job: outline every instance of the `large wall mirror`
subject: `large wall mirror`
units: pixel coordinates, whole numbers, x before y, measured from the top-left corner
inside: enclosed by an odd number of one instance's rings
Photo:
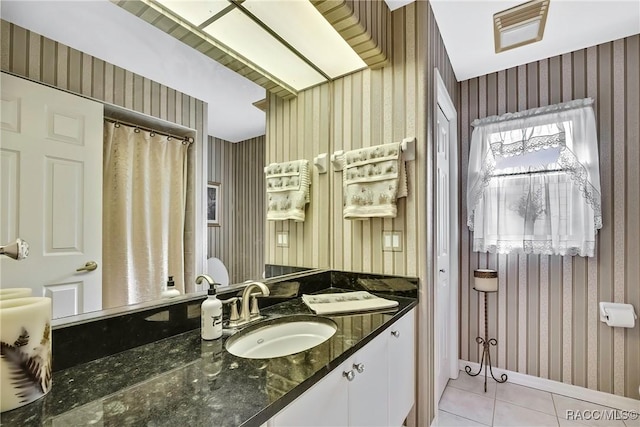
[[[265,260],[265,234],[275,230],[275,225],[266,225],[264,214],[264,177],[262,169],[269,159],[263,134],[236,141],[210,134],[208,111],[214,106],[117,65],[117,60],[109,62],[46,36],[47,25],[26,24],[31,20],[13,19],[22,15],[37,15],[33,22],[42,21],[47,14],[45,2],[3,2],[2,39],[2,69],[13,92],[3,92],[3,141],[10,122],[11,100],[20,97],[20,86],[9,79],[33,80],[59,92],[62,111],[52,129],[59,132],[62,139],[73,139],[66,127],[77,132],[103,128],[105,116],[172,135],[193,138],[193,146],[189,148],[187,190],[191,193],[186,204],[184,267],[184,282],[189,282],[198,274],[207,272],[207,258],[219,258],[227,268],[230,284],[288,273],[305,268],[328,267],[307,259],[270,258],[276,262]],[[3,257],[1,288],[22,287],[33,281],[56,285],[55,292],[68,295],[75,305],[61,308],[58,317],[104,309],[99,298],[91,298],[92,286],[77,286],[78,278],[87,271],[62,273],[55,270],[62,257],[55,255],[55,247],[76,247],[80,243],[69,239],[83,239],[80,253],[71,263],[80,270],[93,260],[84,255],[88,240],[84,234],[100,234],[99,227],[85,226],[84,231],[75,225],[82,219],[72,216],[81,213],[89,223],[101,211],[87,212],[86,208],[68,204],[77,200],[57,200],[40,191],[37,195],[44,207],[51,206],[68,219],[65,223],[50,227],[49,248],[33,247],[31,268],[16,275],[5,276],[4,267],[17,262]],[[74,160],[66,159],[49,143],[48,159],[57,159],[37,174],[61,177],[60,186],[76,186],[80,192],[89,177],[100,179],[100,163],[74,169]],[[19,230],[20,217],[12,217],[9,213],[17,211],[6,203],[12,196],[11,180],[4,177],[18,164],[15,149],[2,143],[3,195],[2,241],[15,237],[9,229]],[[83,7],[116,7],[108,2],[100,6],[93,5],[101,2],[69,3],[57,5],[64,8],[69,23],[56,19],[48,19],[58,27],[73,27],[76,34],[92,23],[80,25],[82,13],[96,14],[93,10],[82,11]],[[217,218],[210,228],[206,217],[206,197],[209,181],[217,185]],[[100,107],[80,125],[69,122],[69,118],[77,117],[96,105]],[[186,294],[202,290],[191,283],[183,283]],[[164,46],[147,46],[161,58]],[[74,113],[70,108],[71,99],[77,99],[79,103]],[[262,119],[264,128],[264,113],[251,106]],[[147,305],[153,301],[137,299],[136,303]],[[96,201],[102,197],[98,189],[93,195]],[[161,288],[164,278],[151,285]],[[243,121],[240,117],[234,125],[242,127]],[[40,215],[36,208],[31,210],[31,215]],[[131,16],[142,26],[148,24]],[[121,246],[120,251],[125,252],[131,248]],[[183,71],[189,68],[188,64],[182,64]]]

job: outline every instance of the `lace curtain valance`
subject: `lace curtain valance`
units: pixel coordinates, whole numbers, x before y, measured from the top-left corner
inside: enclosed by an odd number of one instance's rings
[[[474,233],[473,251],[499,253],[518,252],[540,254],[594,256],[595,236],[602,223],[598,153],[596,127],[592,106],[593,100],[589,98],[536,109],[490,117],[474,121],[469,161],[467,193],[468,218],[466,223]]]

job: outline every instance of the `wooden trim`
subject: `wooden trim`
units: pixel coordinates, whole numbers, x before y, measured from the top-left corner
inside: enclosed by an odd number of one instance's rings
[[[337,0],[332,1],[320,0],[310,0],[316,8],[353,49],[371,69],[381,68],[388,65],[391,55],[389,51],[391,27],[391,13],[385,3],[381,1]]]

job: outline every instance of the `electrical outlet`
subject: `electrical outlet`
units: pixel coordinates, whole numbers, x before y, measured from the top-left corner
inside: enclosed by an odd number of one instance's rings
[[[382,236],[383,240],[383,251],[387,251],[400,252],[403,250],[402,239],[402,233],[399,231],[384,231]]]
[[[288,239],[289,235],[288,231],[281,231],[276,233],[276,246],[279,247],[289,247]]]

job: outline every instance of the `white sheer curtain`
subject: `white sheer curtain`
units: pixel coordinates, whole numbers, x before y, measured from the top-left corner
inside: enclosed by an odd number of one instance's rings
[[[469,161],[467,195],[468,216],[467,224],[474,233],[473,251],[503,253],[520,252],[527,253],[594,256],[596,231],[602,227],[600,187],[597,136],[591,98],[498,116],[474,121]]]
[[[103,213],[103,304],[105,308],[140,302],[159,298],[169,275],[173,276],[179,290],[184,293],[184,232],[187,176],[187,145],[180,140],[105,121],[104,130]]]

